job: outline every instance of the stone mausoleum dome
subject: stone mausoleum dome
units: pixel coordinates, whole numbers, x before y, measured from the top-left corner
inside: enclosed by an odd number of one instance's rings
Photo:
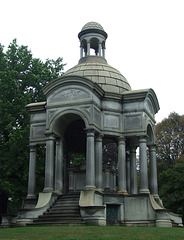
[[[67,71],[64,76],[75,75],[85,77],[97,83],[105,92],[116,93],[120,94],[131,89],[130,85],[126,79],[119,71],[107,64],[105,57],[105,42],[107,38],[107,34],[101,25],[95,22],[89,22],[83,26],[82,30],[78,35],[80,42],[80,48],[81,50],[79,63],[75,66]],[[94,49],[94,54],[93,52]]]

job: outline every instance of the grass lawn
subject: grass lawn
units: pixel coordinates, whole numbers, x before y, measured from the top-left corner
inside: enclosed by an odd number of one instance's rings
[[[177,240],[184,239],[184,228],[147,228],[141,227],[137,228],[133,227],[129,228],[128,227],[110,226],[101,227],[97,226],[61,226],[56,227],[33,227],[11,228],[0,228],[0,239],[13,240],[52,240],[52,239],[56,240],[60,239],[71,240],[96,240],[100,239],[101,240],[105,239],[112,240],[124,239],[129,240],[129,239],[140,240],[148,239],[151,240],[160,240],[164,239],[168,240],[170,239]]]

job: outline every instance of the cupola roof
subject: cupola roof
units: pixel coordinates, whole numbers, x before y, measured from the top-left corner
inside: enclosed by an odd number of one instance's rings
[[[109,65],[108,64],[105,58],[105,49],[106,49],[105,45],[107,37],[107,34],[104,29],[99,23],[95,22],[89,22],[83,26],[81,31],[78,35],[80,42],[80,59],[78,65],[75,66],[67,71],[63,76],[74,75],[85,77],[97,83],[105,92],[116,93],[120,94],[126,91],[132,90],[128,82],[124,76],[117,70]],[[94,49],[94,54],[91,53]]]

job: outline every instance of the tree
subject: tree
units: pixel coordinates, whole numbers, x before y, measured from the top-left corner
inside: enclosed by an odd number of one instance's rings
[[[171,113],[168,118],[165,119],[161,122],[156,125],[157,151],[157,160],[159,167],[158,171],[159,170],[163,171],[164,170],[172,166],[183,153],[184,155],[184,115],[180,116],[179,114],[175,113]]]
[[[184,179],[183,175],[184,171],[184,115],[180,115],[176,113],[171,113],[168,118],[164,119],[161,123],[156,124],[157,150],[157,162],[158,174],[159,190],[159,194],[162,200],[163,200],[164,206],[174,212],[178,213],[183,214],[184,210],[184,191],[183,187],[184,183]]]
[[[44,62],[37,58],[33,58],[31,51],[29,50],[27,46],[18,46],[16,39],[14,39],[10,44],[6,52],[4,52],[4,48],[0,43],[0,125],[0,202],[2,202],[0,209],[1,212],[6,213],[8,200],[9,198],[13,204],[9,204],[9,208],[13,207],[14,211],[20,206],[21,201],[24,197],[26,193],[28,172],[29,150],[29,115],[25,107],[28,103],[40,101],[44,101],[45,98],[42,92],[42,89],[47,83],[63,74],[63,68],[65,64],[62,63],[63,59],[59,58],[56,60],[50,60],[48,59]]]
[[[159,175],[160,185],[160,189],[159,193],[161,198],[163,201],[165,207],[169,209],[173,212],[183,215],[184,211],[184,187],[183,189],[184,183],[184,179],[183,175],[184,171],[184,155],[182,155],[177,159],[177,163],[172,166],[174,167],[169,168],[161,173]]]

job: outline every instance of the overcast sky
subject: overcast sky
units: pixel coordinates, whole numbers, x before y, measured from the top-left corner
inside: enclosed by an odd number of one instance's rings
[[[79,41],[77,36],[81,29],[87,22],[94,21],[102,25],[108,36],[106,43],[106,57],[108,64],[119,70],[126,78],[130,84],[133,90],[153,88],[158,98],[160,109],[156,116],[156,121],[159,122],[164,118],[174,111],[180,114],[184,114],[184,100],[183,102],[184,83],[184,0],[116,0],[112,1],[102,0],[92,0],[94,1],[83,0],[0,0],[1,13],[0,14],[0,43],[7,47],[14,38],[17,38],[18,45],[27,45],[32,52],[34,57],[42,58],[43,62],[46,58],[55,59],[59,57],[63,57],[63,62],[67,64],[65,71],[77,64],[80,56]]]

